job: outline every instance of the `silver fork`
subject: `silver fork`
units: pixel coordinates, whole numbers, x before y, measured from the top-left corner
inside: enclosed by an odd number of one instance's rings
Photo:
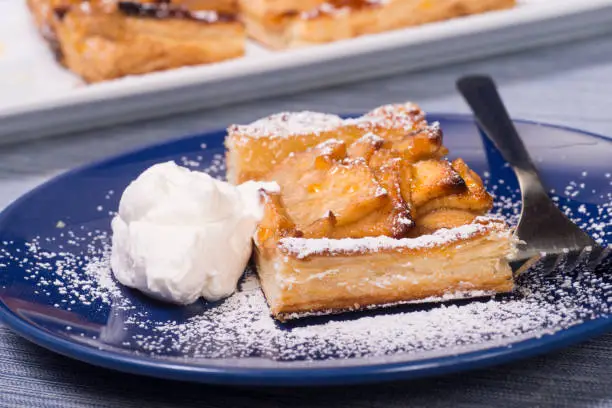
[[[534,165],[524,145],[505,108],[492,79],[487,76],[467,76],[456,81],[458,89],[472,109],[479,127],[498,149],[505,160],[511,165],[518,179],[522,198],[522,210],[515,234],[519,241],[517,254],[514,260],[516,265],[521,265],[516,272],[520,273],[540,260],[544,261],[542,273],[549,273],[562,264],[566,268],[573,269],[579,264],[584,263],[586,267],[594,268],[610,254],[610,247],[604,248],[599,245],[586,233],[569,220],[550,199]]]

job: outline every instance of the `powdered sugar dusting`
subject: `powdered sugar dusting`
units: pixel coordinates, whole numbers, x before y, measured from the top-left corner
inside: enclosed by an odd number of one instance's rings
[[[402,104],[390,104],[381,106],[360,117],[345,119],[344,125],[355,125],[359,127],[372,128],[378,127],[388,129],[393,129],[402,130],[408,132],[414,130],[416,124],[425,125],[425,113],[421,110],[419,106],[411,102],[407,102]]]
[[[315,134],[334,130],[346,126],[355,126],[369,130],[378,127],[388,129],[396,129],[408,132],[413,130],[417,124],[424,125],[425,114],[418,106],[410,102],[402,104],[381,106],[363,116],[356,118],[343,119],[336,115],[308,111],[294,112],[283,112],[260,119],[248,125],[233,125],[228,128],[228,134],[238,136],[256,138],[284,138],[314,133]],[[432,130],[439,131],[439,125],[433,124]]]
[[[267,137],[272,138],[323,132],[330,131],[342,126],[343,120],[338,116],[329,114],[307,111],[299,112],[284,112],[272,115],[258,120],[248,125],[233,125],[227,130],[231,134],[256,138]]]
[[[491,231],[498,231],[506,236],[510,233],[503,232],[504,228],[503,224],[497,223],[486,224],[474,223],[450,229],[441,229],[430,235],[425,235],[415,238],[396,239],[385,236],[358,238],[332,239],[322,238],[316,239],[288,237],[279,240],[279,248],[285,253],[296,257],[301,260],[314,255],[329,254],[334,255],[347,254],[345,255],[400,249],[416,249],[431,248],[470,238]],[[482,216],[480,220],[488,220]]]

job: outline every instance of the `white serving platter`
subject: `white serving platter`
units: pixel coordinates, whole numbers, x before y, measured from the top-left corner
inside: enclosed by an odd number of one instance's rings
[[[245,57],[221,63],[180,69],[88,85],[58,65],[44,42],[35,30],[23,0],[0,0],[0,144],[131,121],[190,110],[214,107],[230,103],[354,81],[461,61],[474,58],[612,32],[612,0],[522,0],[516,9],[472,16],[297,50],[272,52],[250,43]]]

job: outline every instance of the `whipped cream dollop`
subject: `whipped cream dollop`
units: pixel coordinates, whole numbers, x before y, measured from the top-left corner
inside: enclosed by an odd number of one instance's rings
[[[114,275],[122,284],[139,290],[155,298],[179,304],[189,304],[201,297],[213,301],[229,296],[233,293],[250,257],[252,249],[252,237],[263,214],[261,190],[278,191],[277,183],[261,183],[249,182],[236,186],[215,179],[204,173],[181,167],[172,162],[154,165],[145,171],[127,187],[121,198],[118,213],[112,221],[113,236],[112,241],[111,264]]]

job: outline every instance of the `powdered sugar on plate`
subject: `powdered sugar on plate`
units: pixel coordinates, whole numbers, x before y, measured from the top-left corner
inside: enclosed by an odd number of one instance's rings
[[[5,266],[9,264],[15,264],[21,267],[25,273],[24,280],[31,281],[36,289],[35,293],[42,293],[51,296],[51,290],[55,291],[63,298],[61,302],[69,305],[80,304],[89,305],[95,302],[99,302],[110,305],[113,297],[120,294],[120,290],[112,275],[109,265],[110,261],[110,250],[108,246],[109,236],[104,232],[99,231],[79,236],[70,230],[56,238],[36,238],[29,242],[25,243],[26,253],[16,249],[12,250],[12,243],[6,242],[0,250],[0,258]],[[50,241],[62,241],[57,251],[49,251],[44,249]]]
[[[518,293],[509,297],[449,304],[411,306],[375,312],[365,312],[333,318],[327,317],[301,324],[278,324],[269,315],[266,302],[254,276],[247,275],[240,291],[220,305],[184,322],[165,322],[154,327],[155,336],[149,337],[143,347],[159,351],[161,343],[166,351],[203,358],[240,357],[264,357],[280,360],[301,360],[374,356],[448,349],[449,353],[458,352],[466,345],[485,347],[510,343],[518,338],[537,337],[569,327],[585,320],[610,313],[610,305],[601,301],[603,297],[612,295],[612,286],[593,274],[589,274],[578,279],[567,277],[548,282],[533,276],[521,286]],[[213,348],[210,343],[202,341],[202,336],[215,343]],[[592,285],[594,280],[602,287],[596,288]]]

